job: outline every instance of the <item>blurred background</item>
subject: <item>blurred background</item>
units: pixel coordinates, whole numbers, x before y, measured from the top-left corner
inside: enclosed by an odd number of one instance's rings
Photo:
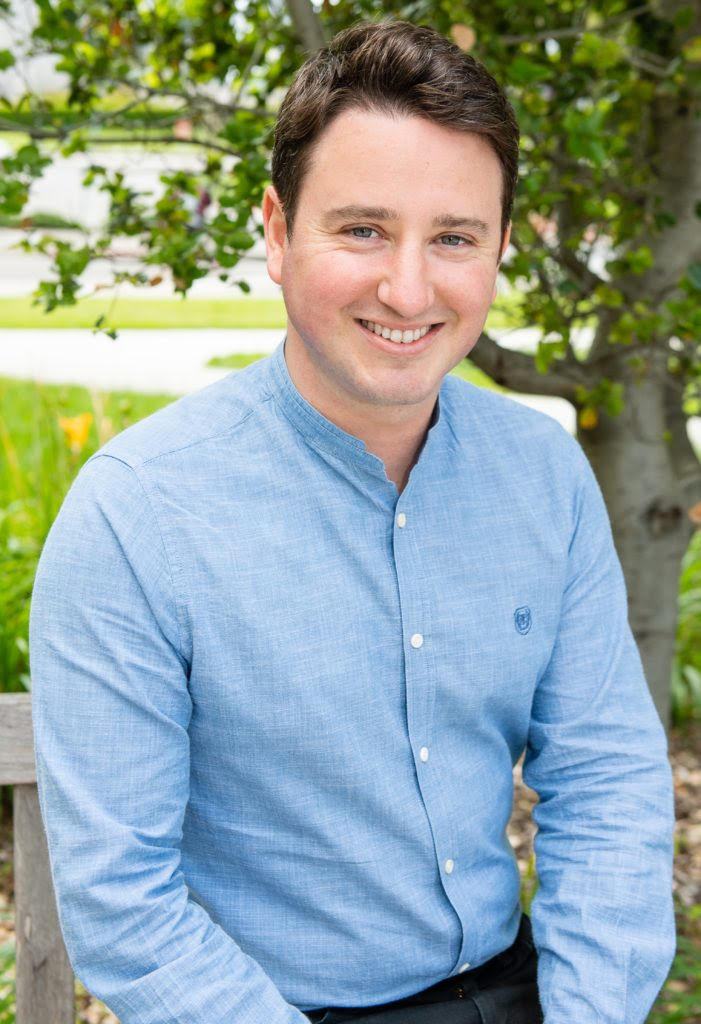
[[[296,66],[340,29],[378,12],[371,0],[274,0],[266,6],[250,0],[0,0],[0,693],[31,688],[26,628],[34,572],[44,539],[73,478],[85,460],[112,435],[166,403],[272,351],[284,336],[284,306],[265,269],[259,204],[268,176],[271,133],[277,108]],[[511,244],[500,276],[499,295],[472,357],[454,371],[477,386],[496,388],[553,416],[579,438],[601,483],[628,586],[631,621],[657,707],[669,733],[678,807],[675,889],[680,937],[678,958],[650,1021],[701,1023],[701,291],[701,10],[695,0],[609,0],[577,5],[565,0],[420,1],[384,4],[382,15],[432,26],[484,62],[506,87],[522,128],[520,183]],[[0,1024],[15,1022],[11,794],[5,787],[0,803]],[[530,797],[518,788],[511,836],[524,876],[525,901],[537,883],[530,845]],[[78,1020],[114,1020],[79,987]]]

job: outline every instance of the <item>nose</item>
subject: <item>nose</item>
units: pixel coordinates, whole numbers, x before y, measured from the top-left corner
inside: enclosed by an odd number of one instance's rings
[[[427,311],[434,303],[434,289],[426,256],[419,245],[406,244],[397,246],[388,256],[377,288],[378,299],[387,307],[406,320],[414,319]]]

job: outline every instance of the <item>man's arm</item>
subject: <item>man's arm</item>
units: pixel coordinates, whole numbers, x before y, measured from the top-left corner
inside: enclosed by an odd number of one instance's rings
[[[68,952],[77,975],[128,1024],[302,1024],[307,1018],[285,1001],[264,971],[191,899],[180,866],[181,829],[189,790],[189,742],[188,641],[176,601],[166,552],[150,504],[132,469],[110,456],[97,456],[82,470],[49,536],[37,574],[31,612],[31,665],[39,790],[46,827],[60,918]]]
[[[637,1024],[643,1022],[669,968],[675,946],[671,890],[673,800],[665,737],[651,700],[628,624],[625,588],[602,498],[587,462],[580,453],[582,484],[579,491],[559,632],[550,664],[536,691],[524,770],[524,781],[538,792],[536,852],[539,887],[532,909],[535,941],[539,951],[539,987],[547,1024]]]

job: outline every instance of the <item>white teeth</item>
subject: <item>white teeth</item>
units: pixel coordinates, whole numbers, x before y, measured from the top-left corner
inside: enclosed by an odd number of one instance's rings
[[[431,325],[426,326],[412,330],[402,331],[398,329],[391,329],[374,322],[365,320],[361,320],[362,325],[376,334],[395,343],[407,344],[418,340],[426,334],[431,329]]]

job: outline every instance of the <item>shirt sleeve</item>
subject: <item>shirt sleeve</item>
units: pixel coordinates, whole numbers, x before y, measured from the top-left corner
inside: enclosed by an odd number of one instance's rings
[[[133,469],[113,457],[101,455],[88,462],[79,475],[47,540],[36,578],[30,621],[33,704],[39,792],[45,822],[60,919],[69,956],[77,976],[127,1024],[306,1024],[307,1018],[285,1000],[261,967],[191,898],[180,865],[181,830],[189,789],[189,724],[188,653],[166,553],[149,501]]]
[[[539,887],[532,906],[534,937],[539,953],[539,988],[546,1024],[637,1024],[643,1022],[666,976],[675,949],[672,892],[673,793],[665,736],[651,699],[628,623],[625,587],[601,493],[583,453],[577,447],[581,484],[578,489],[558,635],[549,665],[535,692],[523,778],[540,796],[533,814],[538,828],[535,844]]]

